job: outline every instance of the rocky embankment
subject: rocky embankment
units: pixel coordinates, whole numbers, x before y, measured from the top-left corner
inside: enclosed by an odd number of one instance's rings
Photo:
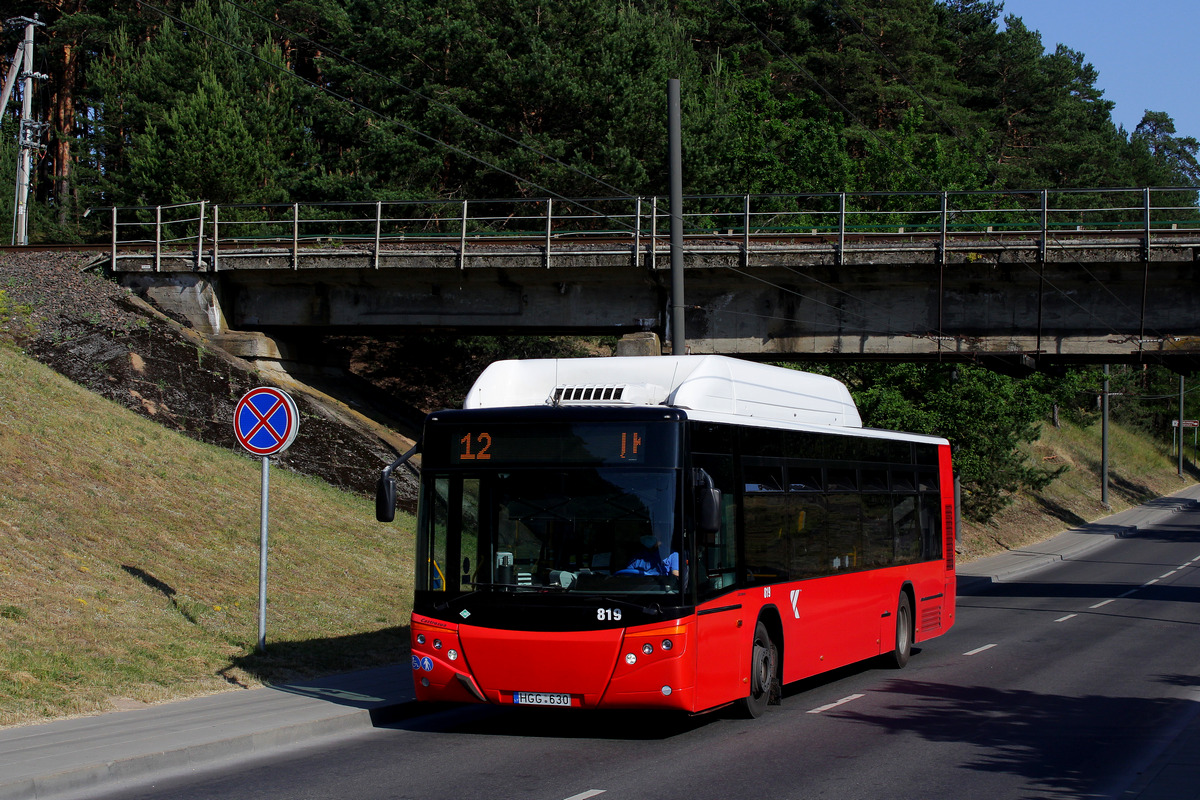
[[[229,355],[179,321],[173,320],[99,274],[89,253],[25,253],[0,254],[0,289],[6,301],[0,305],[0,337],[14,342],[31,356],[98,394],[197,440],[241,451],[233,430],[233,411],[242,394],[257,385],[276,385],[292,394],[301,412],[300,432],[291,447],[274,461],[283,468],[319,477],[338,488],[365,494],[372,493],[380,469],[411,443],[370,412],[350,406],[353,400],[339,399],[281,373],[261,373],[250,363]],[[415,506],[415,484],[407,473],[400,502],[410,509]],[[355,380],[347,375],[348,389]]]

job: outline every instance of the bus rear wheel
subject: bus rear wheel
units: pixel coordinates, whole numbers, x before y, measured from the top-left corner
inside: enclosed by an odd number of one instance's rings
[[[779,667],[778,650],[765,625],[760,620],[756,625],[753,643],[750,670],[750,685],[749,694],[738,702],[740,712],[747,718],[757,718],[763,714],[774,693],[779,693]]]
[[[896,613],[896,623],[894,648],[888,657],[889,664],[897,669],[903,668],[908,662],[911,655],[913,640],[913,616],[911,604],[907,593],[901,592]]]

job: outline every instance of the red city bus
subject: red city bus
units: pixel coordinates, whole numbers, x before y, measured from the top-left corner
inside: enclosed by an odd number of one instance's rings
[[[953,625],[955,512],[949,443],[940,438],[864,428],[846,387],[828,377],[717,356],[500,361],[483,372],[461,409],[432,413],[424,424],[418,521],[416,589],[412,617],[412,666],[418,700],[597,708],[659,708],[701,712],[736,703],[750,717],[779,701],[781,685],[875,656],[904,667],[914,644],[941,635]],[[376,513],[387,522],[394,513],[394,483],[389,475],[404,457],[384,471]]]

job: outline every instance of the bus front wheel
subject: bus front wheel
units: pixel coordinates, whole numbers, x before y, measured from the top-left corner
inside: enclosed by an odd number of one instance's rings
[[[913,643],[913,615],[910,601],[907,593],[901,592],[896,613],[896,624],[894,648],[888,659],[890,664],[897,669],[903,668],[908,662],[910,657]]]
[[[765,625],[760,620],[756,625],[753,643],[750,670],[750,685],[749,694],[739,702],[739,709],[746,718],[757,718],[762,714],[771,700],[772,694],[779,691],[779,665],[778,650]]]

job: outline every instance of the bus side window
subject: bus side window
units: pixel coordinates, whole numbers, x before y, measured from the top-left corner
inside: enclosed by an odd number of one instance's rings
[[[892,498],[890,494],[879,492],[871,492],[862,494],[863,506],[863,532],[864,566],[869,567],[889,566],[895,563],[896,553],[895,529],[892,516],[893,508]]]
[[[780,491],[774,493],[746,494],[744,498],[746,581],[751,584],[770,583],[787,580],[789,573],[789,546],[796,524],[788,496]]]
[[[793,509],[794,531],[790,544],[791,549],[789,566],[793,579],[812,577],[827,573],[825,556],[827,548],[826,535],[829,528],[828,515],[823,497],[815,492],[802,495],[794,494],[789,496],[789,507]]]
[[[921,528],[922,554],[923,560],[935,560],[942,557],[942,543],[941,512],[938,495],[933,493],[922,493],[920,497],[921,509]]]
[[[856,492],[848,492],[830,493],[825,496],[828,512],[828,526],[824,567],[827,575],[861,567],[862,513],[863,509],[862,496]]]
[[[918,515],[918,494],[893,494],[893,518],[896,529],[896,564],[917,563],[921,558],[921,538]]]

